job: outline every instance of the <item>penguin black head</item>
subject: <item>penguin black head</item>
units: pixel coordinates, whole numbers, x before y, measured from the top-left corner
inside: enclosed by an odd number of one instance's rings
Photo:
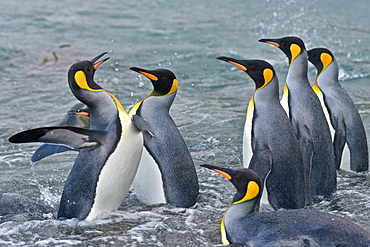
[[[256,90],[260,89],[264,87],[271,81],[275,74],[275,72],[272,66],[267,62],[263,60],[240,60],[228,57],[218,57],[217,59],[228,62],[236,66],[246,72],[254,81],[256,86]]]
[[[257,174],[253,170],[245,168],[234,169],[218,167],[213,165],[203,164],[201,166],[212,170],[219,173],[230,181],[234,185],[237,190],[237,192],[233,200],[233,204],[241,203],[247,201],[253,200],[254,199],[258,199],[261,195],[261,181]]]
[[[148,70],[136,67],[131,67],[130,69],[139,73],[145,76],[149,79],[150,79],[153,85],[154,89],[152,93],[150,94],[153,96],[163,96],[171,94],[177,91],[178,86],[178,82],[175,75],[171,71],[166,69],[162,69]]]
[[[96,57],[89,61],[87,60],[75,63],[70,68],[68,72],[68,79],[70,87],[73,93],[75,93],[80,90],[97,91],[102,91],[103,89],[96,83],[94,81],[93,77],[97,68],[102,64],[110,58],[108,57],[99,61],[98,60],[108,52],[104,52]]]
[[[291,36],[281,38],[277,39],[261,39],[257,41],[267,43],[274,45],[280,49],[285,53],[289,60],[289,64],[293,64],[292,63],[296,57],[304,51],[306,50],[304,42],[299,37]]]
[[[313,49],[312,49],[307,52],[308,58],[308,59],[316,68],[319,74],[323,71],[331,64],[334,59],[334,56],[331,51],[325,48],[315,48]]]

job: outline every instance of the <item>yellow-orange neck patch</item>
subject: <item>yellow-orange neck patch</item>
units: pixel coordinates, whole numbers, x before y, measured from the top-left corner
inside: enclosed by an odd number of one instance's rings
[[[177,91],[178,87],[178,80],[176,79],[174,79],[170,90],[168,93],[164,94],[160,94],[156,91],[152,91],[150,95],[147,96],[144,100],[149,97],[151,96],[160,97],[169,95]]]
[[[77,71],[74,76],[76,83],[81,89],[85,89],[86,90],[95,92],[104,91],[103,89],[93,89],[89,86],[86,78],[86,74],[82,71]]]
[[[233,203],[232,204],[232,205],[244,202],[255,198],[259,193],[259,185],[254,181],[250,181],[248,184],[246,194],[242,199]]]
[[[255,90],[258,90],[263,88],[267,85],[268,85],[271,80],[272,80],[273,76],[273,71],[271,69],[267,68],[265,70],[264,68],[263,74],[264,80],[264,84],[260,87]]]
[[[296,58],[301,52],[301,50],[300,46],[296,44],[292,44],[290,47],[291,55],[292,56],[290,64],[291,65]]]
[[[326,70],[327,67],[332,63],[333,59],[331,55],[327,53],[323,53],[320,55],[320,59],[323,65],[323,68],[321,72]]]
[[[171,89],[169,93],[167,95],[171,94],[177,91],[178,87],[178,80],[176,79],[174,79],[172,85]]]

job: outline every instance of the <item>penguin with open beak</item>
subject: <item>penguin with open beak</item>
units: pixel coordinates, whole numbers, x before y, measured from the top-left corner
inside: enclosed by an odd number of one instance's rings
[[[109,58],[99,60],[107,53],[103,53],[89,61],[87,60],[73,64],[68,71],[68,80],[70,88],[75,97],[89,107],[90,121],[90,129],[67,126],[46,127],[29,130],[19,133],[9,138],[11,143],[41,142],[66,145],[71,148],[80,150],[65,184],[60,202],[58,214],[58,219],[68,219],[73,218],[91,220],[101,213],[114,211],[118,208],[129,190],[137,170],[143,147],[143,138],[142,134],[125,111],[116,97],[99,86],[94,80],[94,76],[98,67]]]

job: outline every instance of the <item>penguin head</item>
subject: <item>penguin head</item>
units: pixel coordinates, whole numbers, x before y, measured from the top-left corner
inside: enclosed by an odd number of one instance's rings
[[[227,179],[234,185],[237,190],[236,196],[235,194],[232,204],[236,204],[241,203],[246,201],[250,201],[255,199],[259,199],[261,195],[261,181],[259,177],[253,170],[245,168],[234,169],[226,168],[205,164],[201,165],[201,166],[212,170],[219,173]]]
[[[88,60],[82,61],[76,63],[71,66],[68,72],[68,79],[69,85],[72,91],[76,97],[80,96],[81,92],[86,91],[90,91],[94,92],[103,91],[103,90],[94,80],[94,76],[95,72],[99,66],[109,59],[109,57],[99,61],[98,60],[108,52],[104,52],[96,57],[89,61]]]
[[[164,96],[169,95],[176,92],[178,87],[178,82],[174,73],[169,70],[165,69],[162,69],[148,70],[136,67],[131,67],[130,69],[139,73],[150,79],[153,85],[154,89],[150,95],[151,96]]]
[[[305,45],[303,41],[299,37],[291,36],[281,38],[277,39],[261,39],[257,41],[267,43],[274,45],[283,51],[285,53],[289,60],[289,62],[290,66],[295,59],[298,55],[299,55],[304,51],[306,51]]]
[[[264,87],[272,80],[275,74],[275,72],[272,66],[267,62],[263,60],[240,60],[228,57],[218,57],[217,59],[228,62],[236,66],[244,71],[252,78],[255,83],[256,87],[256,90],[262,89]]]
[[[325,48],[316,48],[312,49],[307,52],[308,58],[308,59],[316,68],[318,72],[318,75],[322,73],[333,61],[334,60],[334,56],[331,51]]]

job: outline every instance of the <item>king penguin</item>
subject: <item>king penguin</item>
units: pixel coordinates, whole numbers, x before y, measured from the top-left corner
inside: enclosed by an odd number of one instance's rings
[[[68,80],[70,89],[76,98],[88,106],[90,115],[90,129],[79,128],[67,126],[47,127],[24,131],[13,136],[8,140],[13,143],[36,142],[42,142],[62,144],[80,150],[65,184],[60,202],[58,214],[58,219],[68,219],[73,218],[91,220],[102,212],[111,212],[118,208],[130,188],[140,161],[143,145],[143,138],[142,134],[133,123],[131,119],[115,96],[101,88],[93,79],[96,70],[105,60],[97,61],[107,53],[102,53],[90,61],[83,61],[73,64],[68,71]]]
[[[90,123],[90,119],[88,111],[88,107],[83,103],[79,102],[72,107],[68,112],[68,113],[62,120],[59,124],[61,126],[70,126],[84,128],[89,128]],[[67,151],[77,151],[75,150],[63,145],[51,144],[43,144],[35,151],[31,158],[31,161],[34,162],[38,161],[53,154],[60,153]]]
[[[334,150],[336,168],[344,167],[345,163],[341,165],[342,154],[345,144],[347,144],[350,151],[350,170],[358,172],[367,171],[369,164],[368,146],[367,143],[366,132],[358,110],[348,94],[340,84],[338,78],[338,65],[336,60],[331,51],[325,48],[316,48],[308,51],[308,59],[317,69],[317,73],[316,80],[313,86],[316,93],[323,95],[322,99],[324,104],[327,108],[330,116],[331,123],[335,131],[333,144]]]
[[[310,184],[306,187],[304,179],[303,164],[301,152],[296,138],[288,117],[281,105],[279,101],[279,83],[274,69],[268,62],[261,60],[242,60],[226,57],[219,57],[218,59],[231,63],[246,72],[255,82],[255,91],[250,101],[246,121],[246,126],[250,124],[251,128],[244,127],[245,136],[249,136],[250,141],[242,144],[251,147],[253,155],[249,163],[243,165],[255,171],[266,186],[269,204],[275,209],[283,208],[288,209],[295,209],[304,207],[305,203],[309,204],[311,200],[308,189]]]
[[[330,130],[320,102],[317,96],[311,87],[307,76],[308,64],[306,48],[302,40],[297,37],[286,37],[278,39],[260,39],[259,42],[263,42],[271,44],[279,48],[285,53],[289,61],[289,67],[284,90],[283,100],[286,99],[288,104],[288,114],[300,145],[302,153],[305,170],[305,176],[310,182],[311,195],[315,197],[320,196],[329,197],[332,193],[336,191],[336,170],[334,160],[334,153],[331,138]]]
[[[171,106],[175,98],[178,87],[178,82],[175,76],[171,71],[164,69],[148,70],[135,67],[130,68],[130,69],[143,75],[150,79],[153,85],[154,89],[145,99],[137,103],[132,109],[129,114],[133,116],[137,125],[142,130],[144,138],[144,147],[143,156],[136,176],[133,185],[133,187],[139,199],[148,204],[161,203],[166,203],[180,207],[188,207],[192,206],[196,203],[199,191],[198,179],[194,164],[189,150],[169,112]]]
[[[235,169],[225,168],[209,165],[201,165],[201,166],[212,170],[220,174],[230,181],[235,187],[237,191],[232,201],[224,215],[221,222],[221,237],[222,243],[226,245],[233,244],[240,244],[247,246],[263,247],[268,246],[274,247],[287,246],[323,246],[327,247],[346,246],[370,246],[370,234],[363,229],[347,219],[327,213],[309,209],[297,209],[254,213],[254,209],[261,196],[261,182],[257,174],[252,170],[244,168]]]

